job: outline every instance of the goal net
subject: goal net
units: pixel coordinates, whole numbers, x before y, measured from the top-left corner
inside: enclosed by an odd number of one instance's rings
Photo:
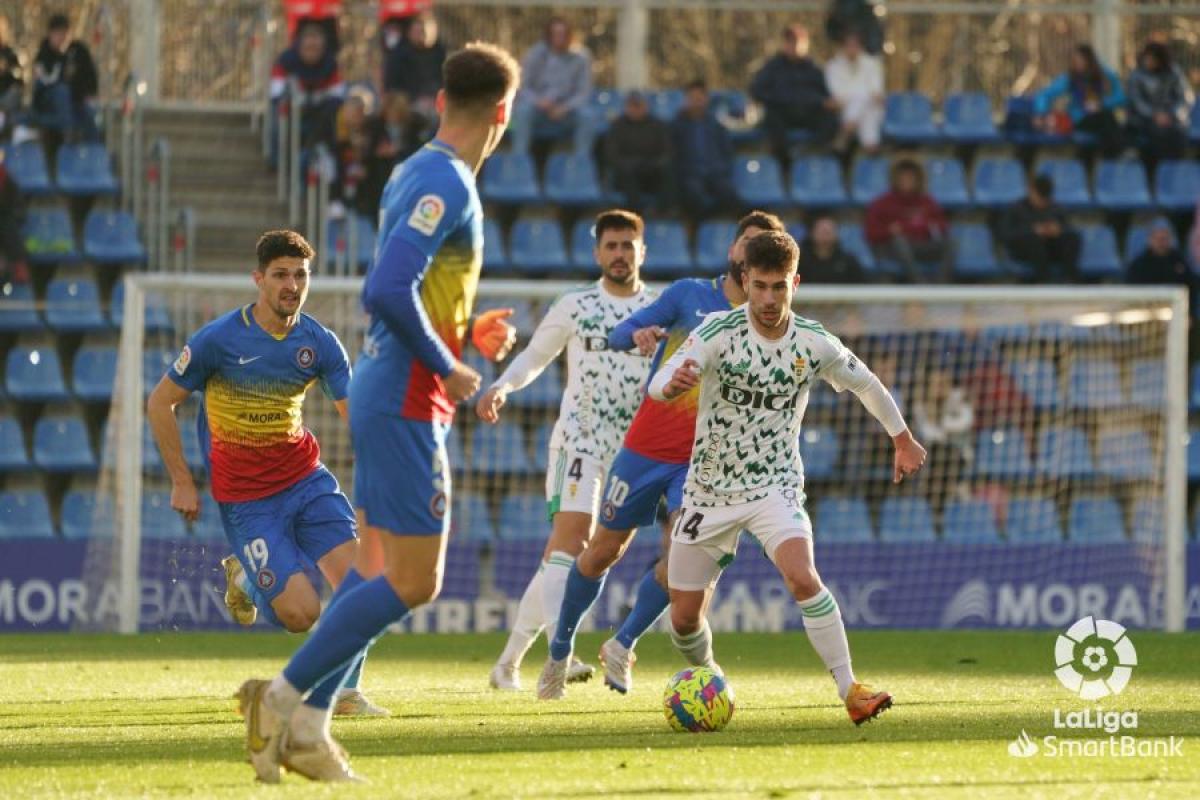
[[[1185,620],[1186,505],[1186,297],[1173,289],[800,287],[795,309],[838,335],[891,387],[915,434],[930,451],[926,470],[914,480],[892,483],[892,443],[854,398],[821,385],[811,393],[800,442],[818,563],[851,627],[1060,627],[1090,613],[1134,627],[1182,628]],[[169,507],[169,483],[144,421],[144,397],[170,366],[191,332],[221,313],[255,301],[254,284],[245,276],[131,275],[128,279],[116,385],[92,511],[97,522],[84,569],[88,592],[107,597],[106,612],[92,615],[92,626],[125,630],[226,626],[219,559],[229,552],[199,456],[194,398],[178,410],[187,455],[204,498],[199,522],[186,526]],[[548,530],[544,498],[547,446],[568,364],[558,362],[510,401],[498,426],[481,424],[470,406],[461,407],[448,445],[453,472],[452,533],[443,597],[406,624],[413,631],[487,631],[507,628],[525,584],[537,567]],[[738,555],[723,577],[712,611],[714,628],[778,631],[800,627],[799,615],[773,569],[745,536]],[[315,276],[305,311],[337,333],[354,359],[366,321],[359,308],[359,280]],[[658,531],[643,531],[612,576],[591,620],[598,627],[619,623],[641,576],[657,555]],[[347,427],[318,389],[304,403],[305,424],[319,437],[323,461],[350,493],[353,465]],[[484,281],[478,307],[512,306],[523,340],[566,283]],[[499,369],[471,353],[466,358],[490,381]]]

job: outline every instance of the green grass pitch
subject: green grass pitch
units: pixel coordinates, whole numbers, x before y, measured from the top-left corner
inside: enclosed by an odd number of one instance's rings
[[[355,769],[372,782],[366,787],[320,786],[286,775],[283,787],[256,786],[243,756],[242,726],[230,697],[243,678],[273,674],[300,639],[281,635],[6,636],[0,639],[0,798],[188,796],[201,798],[292,797],[568,798],[615,797],[947,797],[1094,798],[1200,797],[1200,636],[1133,633],[1140,663],[1126,692],[1099,705],[1106,710],[1137,710],[1140,737],[1184,736],[1183,758],[1013,758],[1006,747],[1024,728],[1038,742],[1044,734],[1107,738],[1101,731],[1054,731],[1053,709],[1095,708],[1072,697],[1052,676],[1054,632],[850,632],[858,677],[894,693],[897,704],[878,721],[856,729],[850,722],[803,634],[717,634],[715,651],[737,694],[737,711],[729,728],[719,734],[679,734],[668,729],[660,707],[662,685],[681,664],[664,635],[652,633],[642,642],[634,692],[622,698],[596,682],[573,687],[564,703],[537,703],[531,693],[545,648],[535,647],[522,674],[528,691],[514,696],[487,689],[486,673],[503,640],[498,636],[388,636],[371,654],[365,685],[372,697],[397,712],[392,719],[336,721],[333,734],[349,748]],[[602,639],[595,633],[581,637],[580,655],[592,657]]]

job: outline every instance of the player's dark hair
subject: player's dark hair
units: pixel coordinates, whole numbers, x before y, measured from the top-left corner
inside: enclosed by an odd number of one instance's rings
[[[482,42],[472,42],[447,57],[442,69],[444,89],[447,98],[452,105],[472,109],[483,109],[493,107],[517,87],[520,76],[520,68],[517,62],[505,49],[493,44]]]
[[[780,272],[785,273],[794,272],[798,267],[799,249],[794,239],[784,231],[767,231],[756,235],[747,242],[745,248],[745,263],[747,271],[751,269],[775,273]]]
[[[644,233],[644,221],[639,215],[631,211],[620,209],[611,209],[598,214],[594,224],[594,235],[598,244],[606,230],[632,230],[638,238],[642,238]]]
[[[65,14],[57,13],[51,16],[48,21],[47,28],[48,32],[52,32],[64,30],[69,30],[70,26],[69,18]]]
[[[755,209],[740,219],[737,226],[735,239],[740,238],[748,228],[754,227],[764,231],[770,231],[781,232],[785,231],[785,225],[779,217],[771,213]]]
[[[298,258],[311,260],[315,255],[315,251],[302,235],[294,231],[288,230],[275,230],[266,232],[260,236],[256,246],[256,251],[258,263],[258,271],[264,271],[270,263],[279,258]]]

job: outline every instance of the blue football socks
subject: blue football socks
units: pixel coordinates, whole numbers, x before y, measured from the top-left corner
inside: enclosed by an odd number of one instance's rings
[[[578,564],[574,562],[568,574],[562,606],[556,630],[549,647],[551,656],[557,660],[565,659],[573,650],[575,634],[580,621],[592,606],[602,590],[607,573],[597,578],[588,578],[579,573]]]
[[[632,649],[641,635],[653,626],[669,605],[669,593],[661,587],[655,578],[655,570],[652,566],[643,577],[638,590],[634,606],[615,636],[618,642],[627,649]]]
[[[365,649],[349,668],[335,672],[316,686],[305,700],[305,704],[318,708],[329,708],[343,682],[350,687],[349,676],[354,675],[353,687],[357,687],[362,663],[365,659]],[[362,576],[352,567],[348,571],[323,612],[323,617],[327,618],[333,608],[352,590],[364,582]]]

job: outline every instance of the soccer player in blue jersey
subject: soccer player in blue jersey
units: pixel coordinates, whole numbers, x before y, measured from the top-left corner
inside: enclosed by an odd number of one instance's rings
[[[343,749],[329,737],[327,721],[296,712],[313,688],[351,663],[391,624],[405,619],[411,610],[434,599],[440,590],[449,524],[450,476],[445,444],[455,405],[477,392],[481,375],[460,361],[467,336],[483,351],[498,338],[511,347],[511,326],[496,317],[476,320],[473,335],[468,330],[482,259],[483,216],[474,177],[504,135],[519,77],[519,67],[509,53],[493,45],[474,43],[451,55],[443,66],[444,87],[436,99],[441,119],[436,139],[395,169],[383,193],[378,256],[364,283],[363,302],[372,319],[350,388],[351,437],[356,461],[355,498],[369,531],[383,542],[384,574],[339,595],[322,624],[273,681],[247,680],[238,692],[247,707],[247,744],[251,762],[260,781],[278,782],[281,767],[318,781],[356,780]],[[502,356],[504,348],[484,355]]]
[[[609,569],[620,559],[636,529],[653,524],[661,498],[665,498],[670,519],[663,530],[661,558],[642,579],[634,606],[617,634],[603,644],[600,654],[608,687],[625,694],[632,688],[633,651],[639,637],[654,624],[669,604],[666,576],[666,557],[675,515],[680,506],[692,448],[699,392],[687,392],[667,402],[645,397],[610,468],[596,533],[576,560],[569,573],[556,630],[550,640],[550,653],[539,679],[538,696],[542,699],[559,699],[565,696],[566,677],[578,624],[599,595]],[[739,305],[746,300],[742,282],[745,242],[762,232],[785,230],[779,217],[757,210],[741,219],[728,253],[729,269],[723,277],[710,279],[683,279],[672,284],[652,303],[634,313],[610,332],[609,348],[624,352],[636,346],[645,356],[653,353],[652,374],[669,358],[707,314]]]
[[[353,568],[357,547],[354,513],[332,474],[321,464],[318,440],[303,425],[301,410],[307,389],[318,382],[344,418],[347,412],[347,391],[351,373],[346,353],[335,334],[301,311],[307,296],[312,247],[298,233],[284,230],[267,232],[258,240],[255,279],[259,292],[258,300],[217,318],[196,332],[148,398],[147,417],[172,483],[172,507],[191,522],[199,516],[199,495],[182,450],[175,408],[197,390],[204,394],[197,425],[214,498],[219,504],[222,523],[234,554],[223,561],[227,579],[226,604],[241,624],[252,624],[258,613],[291,632],[309,631],[321,611],[318,593],[304,572],[306,561],[315,564],[334,587],[361,581]],[[337,698],[343,714],[382,716],[388,712],[370,703],[354,688]],[[339,684],[330,680],[317,693],[317,702],[325,703]],[[357,688],[361,659],[348,683]]]

